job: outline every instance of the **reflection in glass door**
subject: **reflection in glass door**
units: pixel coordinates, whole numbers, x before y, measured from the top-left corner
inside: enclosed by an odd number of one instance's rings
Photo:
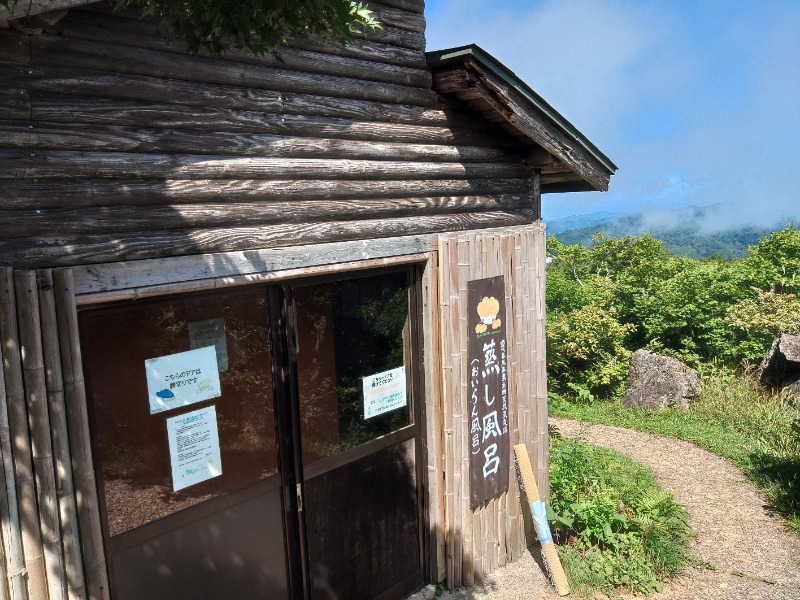
[[[349,279],[262,286],[211,294],[196,294],[83,310],[79,317],[112,596],[116,600],[194,598],[364,600],[400,598],[423,583],[413,376],[413,271],[381,271]]]
[[[301,437],[305,518],[311,599],[315,600],[370,600],[377,597],[399,597],[423,584],[420,544],[412,389],[412,352],[409,272],[403,271],[292,288],[299,347],[297,358],[299,432]]]
[[[103,511],[112,592],[115,599],[234,598],[289,598],[278,463],[266,294],[263,289],[212,295],[198,295],[82,311],[80,316],[82,344],[92,413],[94,446]],[[214,365],[203,370],[203,356]]]

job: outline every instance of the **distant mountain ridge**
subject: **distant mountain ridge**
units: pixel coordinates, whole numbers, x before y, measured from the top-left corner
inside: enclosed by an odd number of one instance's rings
[[[702,233],[700,224],[707,214],[703,209],[691,207],[681,213],[676,220],[678,224],[676,227],[647,227],[644,215],[640,214],[619,215],[601,212],[552,220],[547,222],[547,234],[554,235],[563,243],[570,245],[579,244],[589,247],[592,243],[592,238],[600,232],[612,237],[637,236],[647,233],[664,241],[664,247],[673,255],[700,259],[715,256],[728,259],[743,258],[747,253],[747,247],[754,244],[775,230],[784,228],[788,223],[775,228],[745,227],[713,233]]]

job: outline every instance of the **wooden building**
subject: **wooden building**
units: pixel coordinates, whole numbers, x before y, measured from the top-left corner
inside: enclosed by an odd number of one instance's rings
[[[547,423],[544,332],[545,229],[540,219],[540,193],[606,189],[616,166],[512,72],[475,46],[425,54],[423,0],[386,0],[371,5],[384,27],[346,48],[309,40],[281,49],[282,61],[233,51],[221,59],[188,56],[146,19],[80,0],[21,0],[0,14],[0,461],[0,599],[250,598],[381,599],[399,598],[428,581],[457,586],[478,580],[526,550],[526,528],[509,446],[526,442],[543,492],[547,491]]]

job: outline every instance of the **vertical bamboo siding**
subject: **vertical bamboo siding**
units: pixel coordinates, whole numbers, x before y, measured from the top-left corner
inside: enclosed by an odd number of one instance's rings
[[[468,423],[464,416],[468,398],[468,383],[464,371],[467,360],[467,328],[471,317],[467,305],[467,281],[501,275],[505,275],[508,331],[510,437],[512,443],[524,442],[532,455],[540,488],[545,496],[549,492],[544,321],[545,231],[541,223],[530,226],[495,232],[444,235],[439,237],[440,283],[440,342],[443,361],[441,372],[442,405],[445,445],[443,458],[445,510],[446,573],[449,587],[476,582],[507,562],[518,559],[526,547],[525,525],[515,470],[511,466],[509,490],[473,511],[469,500],[469,455],[466,442]]]

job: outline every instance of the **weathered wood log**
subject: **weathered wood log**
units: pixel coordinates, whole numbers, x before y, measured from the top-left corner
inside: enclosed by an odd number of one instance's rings
[[[384,25],[382,29],[372,30],[356,35],[358,39],[364,38],[368,41],[375,41],[414,50],[423,53],[426,47],[424,33]],[[113,16],[119,18],[124,18],[136,21],[148,21],[152,22],[152,18],[144,17],[140,8],[131,8],[119,10],[115,10],[105,3],[100,2],[86,5],[81,7],[81,11],[91,11]],[[338,45],[325,42],[329,48],[334,48]],[[414,13],[421,14],[416,9]]]
[[[234,157],[210,155],[180,155],[110,152],[80,152],[49,150],[21,153],[17,150],[0,150],[0,179],[17,178],[98,177],[102,178],[155,177],[190,179],[209,178],[249,178],[268,179],[280,177],[342,179],[394,179],[503,178],[521,178],[530,176],[530,169],[519,163],[451,163],[320,159],[293,159],[250,157]]]
[[[5,237],[30,237],[51,235],[101,233],[172,229],[233,227],[287,223],[305,223],[315,221],[389,218],[404,216],[415,218],[426,215],[521,209],[531,207],[527,196],[459,196],[373,200],[365,199],[290,201],[259,201],[244,203],[183,204],[159,206],[141,205],[108,207],[62,208],[26,210],[0,210],[0,229]]]
[[[293,158],[344,158],[417,161],[479,162],[508,161],[516,158],[522,163],[522,157],[503,148],[480,146],[460,146],[316,138],[251,133],[247,134],[219,131],[160,129],[148,129],[101,125],[87,129],[85,125],[74,124],[0,120],[0,138],[4,147],[26,149],[52,149],[86,151],[147,152],[186,154],[190,153]]]
[[[46,576],[31,451],[31,446],[22,370],[17,322],[17,305],[12,268],[0,268],[0,333],[3,349],[3,365],[8,406],[8,414],[13,456],[25,568],[27,572],[27,583],[30,600],[47,600],[47,576]]]
[[[13,264],[39,267],[149,258],[160,256],[232,251],[256,248],[265,248],[406,235],[418,235],[427,233],[524,224],[532,221],[531,211],[500,211],[419,217],[414,219],[402,218],[277,225],[254,227],[139,232],[108,235],[57,235],[34,239],[0,239],[0,254]]]
[[[0,60],[7,61],[14,61],[20,63],[29,63],[31,58],[30,49],[30,41],[29,36],[13,30],[9,29],[0,28]]]
[[[471,121],[476,129],[480,124],[459,115],[428,107],[395,104],[257,89],[228,85],[221,85],[145,76],[103,72],[98,70],[38,65],[26,65],[0,61],[0,83],[5,90],[31,90],[94,97],[99,97],[225,109],[234,109],[362,120],[373,120],[424,125],[455,125],[465,126]]]
[[[78,516],[88,595],[90,600],[109,600],[109,591],[98,500],[91,446],[79,335],[72,274],[69,269],[54,272],[55,297],[65,396],[65,402]]]
[[[52,272],[48,270],[37,272],[38,295],[41,319],[41,331],[48,406],[58,498],[58,508],[62,535],[61,542],[64,558],[67,589],[67,595],[70,600],[82,600],[86,598],[74,486],[73,481],[61,362]]]
[[[349,262],[339,262],[287,270],[276,270],[246,275],[237,275],[155,285],[147,284],[142,287],[99,293],[80,298],[83,304],[93,304],[110,302],[138,300],[145,298],[180,293],[189,293],[201,291],[216,290],[258,283],[268,283],[318,276],[329,276],[339,273],[351,273],[366,270],[418,263],[425,261],[425,254],[410,254],[374,259],[367,259]]]
[[[29,92],[25,90],[13,89],[0,89],[0,118],[5,119],[30,119],[31,115]],[[0,138],[0,143],[2,142],[2,138]]]
[[[359,36],[353,41],[342,46],[335,44],[331,44],[323,39],[313,38],[306,40],[292,40],[288,41],[288,47],[322,52],[355,58],[380,62],[387,62],[398,65],[415,68],[427,68],[427,64],[423,50],[403,47],[397,45],[382,43]]]
[[[0,81],[5,89],[48,91],[61,94],[66,93],[88,97],[98,97],[202,107],[236,109],[370,121],[374,120],[422,125],[444,125],[490,130],[480,120],[455,109],[446,102],[441,101],[442,109],[321,96],[174,80],[147,76],[131,75],[68,67],[23,65],[6,61],[0,63]]]
[[[5,207],[19,209],[28,208],[41,209],[46,207],[168,203],[227,202],[261,200],[293,200],[312,199],[317,200],[476,195],[524,194],[530,192],[530,179],[495,179],[364,181],[320,180],[160,180],[148,179],[136,180],[14,179],[1,181],[0,196]]]
[[[391,26],[410,31],[420,33],[424,33],[425,29],[425,20],[423,15],[412,13],[402,9],[394,8],[374,2],[370,2],[369,6],[370,10],[374,12],[377,18],[384,26]]]
[[[425,5],[424,0],[382,0],[380,4],[390,7],[403,10],[417,14],[423,14]],[[372,2],[367,2],[367,6],[371,6]]]
[[[435,235],[390,237],[378,239],[348,241],[311,245],[217,253],[76,266],[69,269],[73,276],[75,301],[79,305],[96,303],[98,299],[118,292],[124,295],[125,290],[149,288],[162,288],[167,285],[187,284],[185,289],[192,289],[196,281],[242,277],[251,277],[274,272],[296,272],[321,266],[330,267],[334,264],[367,262],[380,259],[430,252],[436,245]]]
[[[24,106],[17,107],[17,98],[13,95],[12,116],[8,118],[27,119],[46,123],[61,122],[136,127],[182,129],[280,135],[304,137],[383,141],[423,144],[478,145],[494,147],[507,145],[507,138],[482,131],[479,127],[441,126],[420,125],[408,123],[391,123],[311,116],[306,116],[211,108],[188,107],[179,105],[146,103],[105,99],[34,93],[30,101],[30,112],[24,115]],[[0,112],[4,99],[0,95]]]
[[[435,106],[436,94],[430,90],[409,86],[267,67],[188,56],[154,50],[135,48],[114,44],[98,44],[88,41],[74,40],[43,34],[31,39],[33,61],[37,64],[69,66],[104,70],[114,72],[163,77],[181,80],[233,85],[290,92],[307,93],[421,106]]]
[[[53,458],[51,432],[41,339],[41,330],[36,275],[34,271],[17,271],[14,273],[21,356],[30,431],[31,450],[37,491],[38,508],[45,562],[49,598],[53,600],[66,599],[65,568],[61,545],[61,533]]]
[[[6,392],[4,369],[0,366],[0,477],[0,526],[2,533],[3,556],[0,562],[0,573],[4,581],[0,584],[0,596],[14,600],[28,600],[26,574],[17,501],[16,481],[14,475],[14,463],[12,453],[12,444],[8,416],[9,407]],[[3,354],[3,346],[0,342],[0,364],[4,363]],[[2,341],[2,332],[0,332],[0,341]]]
[[[356,73],[366,80],[429,88],[431,83],[431,75],[424,65],[419,65],[415,68],[398,65],[386,59],[396,54],[393,46],[373,44],[373,56],[356,58],[299,48],[285,47],[280,49],[280,59],[269,54],[257,55],[248,50],[230,49],[219,59],[223,63],[244,63],[316,73],[349,77]],[[166,37],[154,24],[110,17],[105,15],[88,12],[77,12],[48,29],[65,37],[96,42],[116,44],[182,54],[186,53],[184,45]],[[383,57],[384,51],[389,56]]]

